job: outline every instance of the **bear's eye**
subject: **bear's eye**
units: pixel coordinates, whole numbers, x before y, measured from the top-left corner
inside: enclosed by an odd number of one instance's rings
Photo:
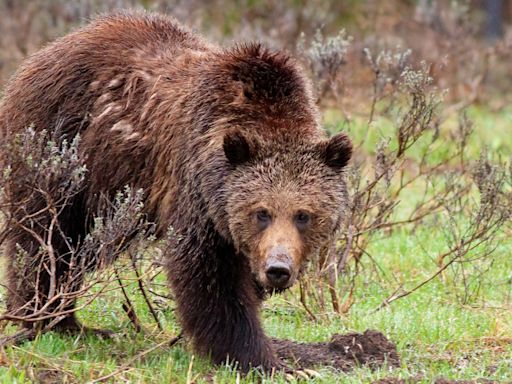
[[[299,230],[303,230],[307,227],[310,222],[311,218],[310,216],[311,215],[306,212],[300,211],[302,212],[299,212],[295,215],[294,220],[296,225]]]
[[[258,222],[258,226],[262,229],[266,228],[271,222],[272,218],[268,210],[264,209],[260,209],[256,211],[256,217]]]

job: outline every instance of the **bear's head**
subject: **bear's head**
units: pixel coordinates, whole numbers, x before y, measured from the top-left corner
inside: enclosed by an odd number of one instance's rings
[[[235,130],[224,136],[223,149],[231,170],[225,181],[226,210],[230,234],[237,250],[247,257],[255,279],[265,291],[281,291],[294,284],[309,258],[334,241],[333,237],[341,222],[347,201],[347,194],[344,169],[351,156],[353,146],[344,132],[323,141],[297,143],[290,145],[269,142],[244,134],[242,130]]]

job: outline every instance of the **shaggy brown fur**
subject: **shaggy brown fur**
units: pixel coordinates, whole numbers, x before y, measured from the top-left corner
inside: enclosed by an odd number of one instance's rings
[[[117,14],[99,18],[89,25],[51,44],[27,60],[8,86],[0,110],[0,139],[5,140],[33,123],[36,130],[59,128],[59,137],[71,138],[81,133],[80,149],[88,170],[85,189],[58,219],[68,238],[75,243],[87,234],[87,212],[96,212],[97,195],[104,193],[111,196],[126,185],[144,189],[146,196],[145,209],[149,219],[156,223],[159,237],[172,225],[180,240],[166,257],[168,278],[175,295],[183,328],[192,339],[196,352],[211,356],[214,362],[237,361],[242,369],[259,366],[268,369],[280,367],[257,317],[264,290],[283,290],[295,282],[306,260],[331,244],[341,221],[346,197],[343,169],[351,155],[351,143],[343,133],[328,140],[320,125],[309,83],[295,62],[283,52],[272,53],[258,45],[247,45],[224,49],[211,45],[166,16],[151,14]],[[14,265],[15,244],[20,244],[29,259],[36,244],[30,234],[18,228],[9,238],[6,251],[9,258],[8,284],[11,288],[8,300],[9,310],[15,311],[34,295],[33,286],[19,283],[32,276],[34,271],[17,269]],[[285,280],[270,281],[269,265],[285,266]],[[25,193],[12,185],[10,194],[17,201],[22,201]],[[71,327],[78,325],[72,316],[61,323]],[[64,239],[56,239],[53,247],[63,251]],[[28,201],[28,211],[39,209],[37,201]],[[48,289],[43,273],[39,289]],[[58,273],[65,273],[67,267],[62,263]]]

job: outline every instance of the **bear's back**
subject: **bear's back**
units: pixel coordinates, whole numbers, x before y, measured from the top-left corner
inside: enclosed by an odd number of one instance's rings
[[[182,26],[172,17],[163,15],[140,12],[127,12],[97,17],[91,24],[53,42],[31,56],[22,64],[5,89],[3,99],[0,103],[0,139],[13,132],[19,132],[32,124],[36,130],[44,129],[51,130],[58,126],[71,134],[77,134],[80,127],[85,129],[84,112],[95,98],[93,94],[104,91],[95,85],[105,85],[115,86],[115,78],[122,74],[139,71],[150,71],[153,66],[157,70],[161,63],[175,60],[183,50],[207,51],[212,47],[198,36]]]
[[[140,53],[150,59],[154,57],[161,57],[162,52],[170,52],[182,49],[207,50],[210,46],[196,34],[180,24],[173,17],[160,14],[137,12],[121,12],[98,17],[86,27],[57,41],[56,44],[68,40],[75,44],[79,42],[98,48],[97,57],[101,57],[101,54],[112,54],[113,57],[126,58],[129,53]],[[95,51],[90,52],[93,56]]]

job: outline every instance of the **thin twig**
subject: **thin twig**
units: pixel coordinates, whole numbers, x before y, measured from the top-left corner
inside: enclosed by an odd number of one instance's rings
[[[176,344],[182,337],[182,332],[180,334],[169,341],[165,341],[155,345],[152,347],[138,354],[123,364],[117,369],[109,374],[96,379],[90,382],[91,384],[98,383],[106,381],[123,372],[129,369],[135,362],[143,357],[148,354],[158,349],[166,346],[170,348]]]
[[[137,278],[137,282],[140,290],[145,301],[160,331],[164,330],[161,324],[157,314],[153,306],[146,293],[143,282],[137,267],[134,256],[133,256],[130,251],[129,254],[133,269],[135,272]]]
[[[306,302],[306,299],[303,285],[304,283],[302,280],[299,285],[300,295],[300,301],[302,305],[312,320],[316,322],[317,320],[317,318],[313,312],[311,311]]]
[[[142,332],[142,327],[140,322],[137,316],[133,306],[121,281],[120,277],[118,273],[117,268],[115,268],[115,272],[117,279],[119,285],[123,294],[125,301],[122,305],[122,307],[130,321],[132,322],[137,333]]]

